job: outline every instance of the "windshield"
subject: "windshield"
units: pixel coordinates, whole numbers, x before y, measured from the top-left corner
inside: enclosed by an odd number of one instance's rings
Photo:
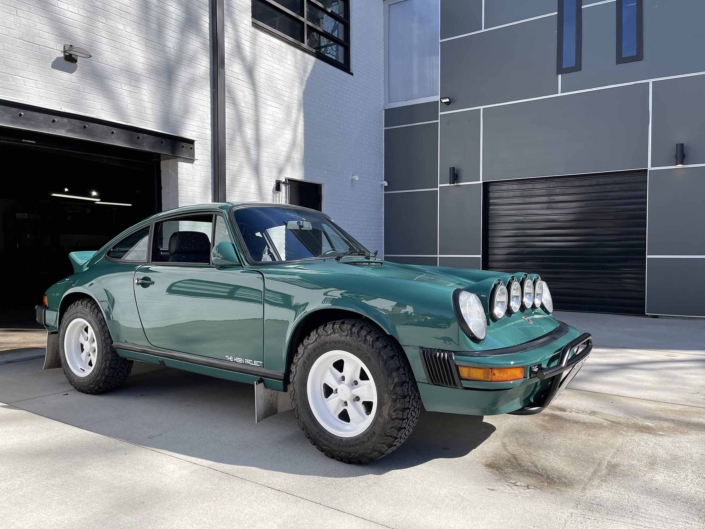
[[[250,255],[253,261],[262,262],[299,260],[326,256],[335,257],[347,252],[363,255],[369,254],[361,245],[324,215],[317,212],[293,208],[265,207],[248,207],[234,210],[234,218]]]

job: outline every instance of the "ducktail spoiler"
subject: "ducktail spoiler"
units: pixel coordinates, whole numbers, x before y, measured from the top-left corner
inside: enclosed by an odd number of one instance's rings
[[[73,267],[75,273],[85,271],[86,265],[91,258],[95,255],[96,251],[80,251],[78,252],[73,252],[69,253],[69,259]]]

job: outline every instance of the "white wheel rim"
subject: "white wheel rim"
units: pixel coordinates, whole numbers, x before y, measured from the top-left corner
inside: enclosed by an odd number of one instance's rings
[[[370,371],[362,361],[352,354],[341,350],[334,350],[324,354],[313,364],[307,380],[308,401],[314,415],[320,424],[329,432],[340,437],[353,437],[361,434],[370,426],[374,419],[378,400],[376,385]]]
[[[93,370],[96,364],[98,356],[98,346],[95,334],[91,326],[85,319],[77,318],[69,324],[65,334],[64,343],[64,349],[67,362],[70,369],[76,376],[83,377],[88,376]]]

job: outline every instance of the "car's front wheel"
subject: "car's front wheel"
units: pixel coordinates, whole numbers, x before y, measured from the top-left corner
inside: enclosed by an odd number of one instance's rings
[[[93,394],[103,393],[120,387],[129,376],[133,362],[119,357],[113,348],[106,321],[96,303],[89,299],[81,299],[70,305],[61,319],[60,330],[60,355],[64,372],[71,385],[79,392]]]
[[[365,322],[356,320],[342,320],[326,324],[313,331],[301,344],[293,361],[291,372],[291,399],[299,424],[312,444],[328,456],[347,463],[366,463],[380,458],[390,453],[402,444],[412,431],[418,419],[421,405],[417,387],[404,353],[392,339]]]

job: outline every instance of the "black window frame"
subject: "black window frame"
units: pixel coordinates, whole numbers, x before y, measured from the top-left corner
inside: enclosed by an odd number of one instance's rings
[[[626,0],[636,2],[636,55],[626,57],[622,55],[623,43],[623,16],[624,0],[617,0],[616,5],[616,26],[617,30],[616,47],[616,63],[621,64],[642,61],[644,57],[643,35],[644,23],[644,11],[643,0]]]
[[[283,40],[288,43],[341,70],[352,75],[351,64],[351,0],[345,0],[345,15],[340,15],[328,9],[318,0],[300,0],[303,15],[299,15],[273,0],[257,0],[290,17],[303,23],[303,42],[275,29],[256,19],[252,15],[252,22],[253,26]],[[308,4],[311,4],[345,26],[345,38],[341,39],[329,33],[308,20]],[[329,57],[308,45],[308,37],[310,30],[319,33],[345,50],[345,59],[342,63]],[[254,10],[254,0],[252,0],[252,10]]]
[[[557,74],[561,75],[576,72],[582,70],[582,0],[558,0],[557,23]],[[564,1],[570,1],[575,2],[576,6],[575,50],[575,65],[571,67],[563,67],[563,53],[564,13]]]

